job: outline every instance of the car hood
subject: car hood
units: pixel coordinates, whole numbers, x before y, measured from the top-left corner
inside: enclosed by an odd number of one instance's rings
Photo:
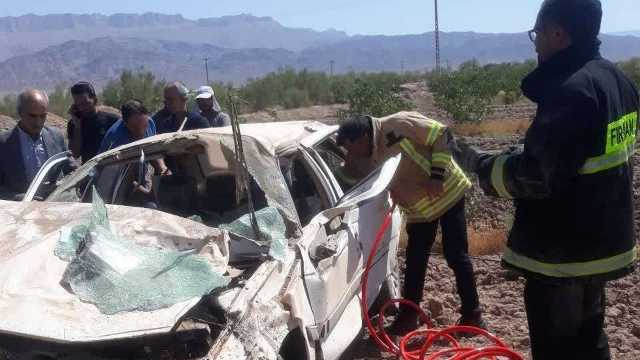
[[[22,336],[61,343],[114,340],[169,332],[184,315],[201,300],[201,295],[158,310],[121,312],[111,315],[104,314],[93,304],[81,301],[75,294],[65,289],[61,283],[69,263],[54,254],[63,229],[77,225],[92,215],[92,204],[83,204],[0,201],[0,327],[0,333]],[[107,206],[111,229],[119,238],[130,239],[137,244],[158,249],[186,251],[190,250],[204,259],[223,275],[227,270],[229,253],[229,238],[227,232],[155,210],[118,206]]]

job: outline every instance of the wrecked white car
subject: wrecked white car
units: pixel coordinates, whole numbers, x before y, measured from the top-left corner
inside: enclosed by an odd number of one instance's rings
[[[242,145],[250,181],[243,182],[230,127],[156,136],[101,154],[58,183],[45,182],[69,160],[64,153],[47,161],[22,202],[0,201],[0,315],[0,358],[29,359],[338,359],[363,329],[360,287],[363,268],[380,224],[392,205],[386,189],[399,163],[399,157],[391,159],[352,188],[344,188],[333,174],[344,162],[344,153],[334,142],[336,128],[311,121],[281,123],[242,125]],[[379,298],[398,295],[396,254],[400,228],[400,214],[396,211],[369,276],[369,308]],[[158,210],[129,206],[130,181],[139,177],[143,164],[163,157],[173,170],[171,176],[153,177],[153,192]],[[41,195],[46,202],[27,201]]]

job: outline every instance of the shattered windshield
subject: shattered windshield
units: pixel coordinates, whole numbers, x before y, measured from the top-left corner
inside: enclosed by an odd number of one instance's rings
[[[108,213],[104,203],[94,188],[93,199],[93,211],[86,223],[64,228],[54,251],[56,256],[69,263],[60,284],[85,302],[93,304],[103,313],[108,315],[129,311],[151,311],[167,307],[194,298],[201,297],[220,287],[226,286],[230,280],[205,257],[197,255],[196,249],[181,251],[162,249],[139,245],[132,241],[118,237],[111,228]]]
[[[199,137],[186,139],[178,137],[161,144],[155,143],[143,145],[139,148],[131,148],[107,158],[85,164],[75,176],[57,189],[47,200],[58,202],[92,202],[92,186],[107,204],[153,208],[199,222],[211,227],[224,228],[258,244],[269,248],[268,253],[274,258],[282,260],[288,239],[297,235],[300,226],[297,212],[286,183],[273,153],[265,146],[252,138],[244,137],[243,142],[250,178],[248,183],[242,183],[239,173],[239,166],[235,160],[233,139],[230,135],[206,134]],[[153,161],[140,162],[142,147],[149,158],[163,158],[173,171],[169,176],[156,175]],[[143,171],[147,176],[150,192],[142,201],[131,189]],[[250,191],[260,231],[244,232],[243,224],[250,223],[248,197]]]

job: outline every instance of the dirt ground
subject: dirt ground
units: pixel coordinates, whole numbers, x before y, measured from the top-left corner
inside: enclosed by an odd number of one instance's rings
[[[530,348],[526,315],[524,311],[523,295],[524,281],[510,278],[500,265],[500,256],[482,256],[473,258],[480,299],[490,331],[502,339],[526,358],[530,359]],[[629,277],[610,283],[607,290],[607,330],[613,359],[622,360],[640,360],[640,289],[637,285],[640,281],[640,272],[637,271]],[[458,317],[457,310],[459,303],[455,290],[455,282],[452,273],[441,256],[433,255],[430,261],[426,282],[422,307],[430,313],[436,327],[446,327],[454,324]],[[360,340],[354,345],[353,352],[343,359],[369,360],[395,357],[379,352],[376,345],[370,339],[365,330]]]
[[[485,316],[491,331],[528,359],[530,348],[527,324],[523,301],[524,281],[511,276],[500,266],[500,255],[473,256],[478,289]],[[609,283],[607,290],[607,313],[606,324],[613,360],[640,360],[640,289],[637,285],[640,281],[640,270],[623,279]],[[421,307],[428,311],[437,327],[446,327],[454,324],[458,317],[457,310],[460,304],[456,294],[454,276],[441,255],[436,253],[431,257]],[[512,217],[513,207],[511,202],[489,198],[482,194],[476,184],[467,198],[468,224],[472,249],[482,249],[486,246],[472,243],[501,236],[503,242]],[[351,352],[344,359],[369,360],[394,357],[379,352],[375,344],[370,339],[364,330],[361,338],[354,344]],[[518,137],[500,139],[468,138],[470,142],[486,150],[494,150],[516,144]],[[636,226],[640,230],[640,156],[635,156],[634,161],[635,174]],[[437,245],[433,252],[438,252]]]

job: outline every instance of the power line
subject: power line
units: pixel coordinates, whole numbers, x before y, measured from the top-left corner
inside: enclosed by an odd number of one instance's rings
[[[210,58],[206,57],[203,59],[205,63],[206,79],[206,83],[208,86],[210,82],[209,79],[208,62],[209,59]]]
[[[434,0],[435,14],[435,30],[434,34],[435,38],[435,46],[436,66],[436,71],[440,72],[440,46],[439,29],[438,8],[438,0]]]

